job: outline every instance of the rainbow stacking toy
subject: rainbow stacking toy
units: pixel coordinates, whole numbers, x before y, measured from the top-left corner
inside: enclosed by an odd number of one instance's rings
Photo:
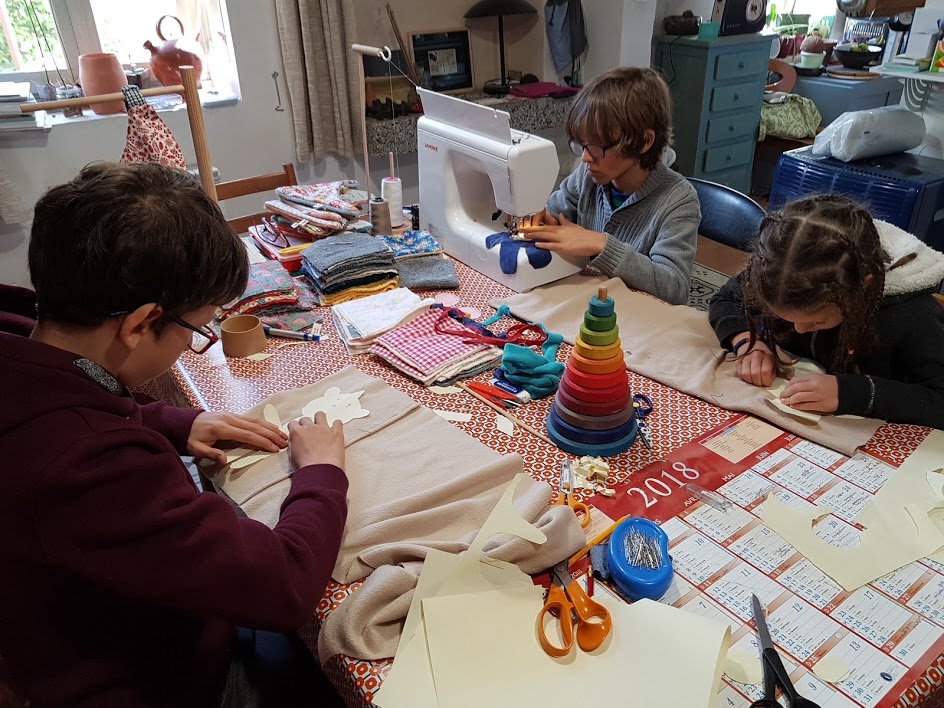
[[[566,365],[554,403],[547,419],[548,436],[558,447],[573,455],[610,456],[623,452],[631,446],[636,438],[637,428],[616,318],[614,302],[607,294],[606,288],[601,287],[597,295],[591,299],[570,358]]]

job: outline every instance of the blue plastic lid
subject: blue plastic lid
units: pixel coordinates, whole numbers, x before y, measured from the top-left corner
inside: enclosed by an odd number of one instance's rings
[[[666,592],[671,584],[673,573],[668,545],[669,539],[665,532],[654,522],[643,518],[629,518],[620,523],[612,533],[608,545],[607,560],[610,574],[620,591],[632,600],[646,599],[659,600]],[[656,569],[633,565],[627,557],[627,539],[634,530],[656,540],[661,550],[662,564]]]

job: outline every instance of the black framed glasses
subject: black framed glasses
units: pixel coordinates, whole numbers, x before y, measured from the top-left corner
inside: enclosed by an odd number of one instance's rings
[[[192,334],[191,340],[189,347],[195,354],[203,354],[219,340],[219,336],[207,325],[202,327],[197,327],[174,315],[167,315],[167,318],[183,328],[191,330]]]
[[[622,142],[622,138],[605,145],[589,144],[583,144],[574,139],[569,140],[569,145],[571,150],[577,157],[582,157],[585,150],[589,154],[592,159],[597,160],[602,159],[605,155],[607,150],[612,148]]]

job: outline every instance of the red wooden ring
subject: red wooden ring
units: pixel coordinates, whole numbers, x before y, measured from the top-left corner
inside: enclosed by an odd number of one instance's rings
[[[593,404],[602,403],[620,398],[624,392],[628,390],[628,383],[622,384],[603,389],[596,389],[585,387],[573,381],[566,371],[560,382],[560,388],[564,389],[571,397],[581,401]]]
[[[574,367],[569,360],[566,366],[565,376],[568,376],[576,383],[587,388],[596,389],[603,389],[612,387],[618,385],[628,385],[628,375],[625,368],[606,374],[591,374],[585,373]]]
[[[628,406],[631,407],[631,397],[628,387],[624,395],[618,398],[600,403],[590,403],[576,399],[560,388],[557,393],[557,400],[567,408],[577,413],[594,416],[607,416],[619,412]]]
[[[568,409],[559,399],[554,402],[553,406],[560,418],[565,422],[576,427],[588,430],[608,430],[624,424],[633,416],[634,410],[632,406],[628,406],[623,410],[607,416],[597,416],[578,413]]]

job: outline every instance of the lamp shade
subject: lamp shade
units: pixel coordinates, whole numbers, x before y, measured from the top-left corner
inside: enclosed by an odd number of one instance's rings
[[[480,0],[464,14],[464,18],[497,17],[509,15],[537,14],[537,10],[525,0]]]

